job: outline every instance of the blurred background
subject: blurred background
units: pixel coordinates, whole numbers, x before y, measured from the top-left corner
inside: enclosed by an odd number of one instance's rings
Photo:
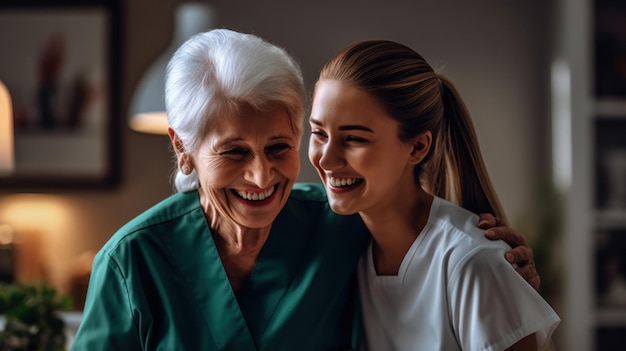
[[[344,1],[232,0],[195,1],[109,0],[16,1],[0,0],[0,68],[0,78],[12,92],[10,81],[20,81],[26,92],[28,80],[16,69],[26,58],[17,54],[42,33],[48,38],[34,51],[37,79],[31,79],[38,90],[40,110],[45,103],[44,82],[64,80],[69,102],[63,125],[50,132],[44,124],[31,127],[28,115],[13,94],[14,136],[4,136],[0,123],[0,138],[15,138],[15,170],[0,172],[0,280],[26,282],[42,278],[61,291],[74,297],[75,309],[81,310],[93,255],[121,225],[172,193],[169,180],[173,165],[168,136],[134,131],[128,121],[143,105],[158,104],[162,94],[162,69],[172,52],[190,34],[212,28],[226,28],[253,33],[287,49],[301,64],[310,91],[324,62],[343,47],[360,40],[387,39],[401,42],[421,53],[432,66],[455,83],[472,114],[486,165],[513,228],[525,235],[533,248],[542,280],[541,293],[564,319],[554,338],[558,350],[612,350],[626,340],[626,290],[623,286],[626,225],[626,97],[625,87],[626,6],[615,0],[471,1],[439,0]],[[47,24],[36,16],[73,24],[63,44],[57,42]],[[301,150],[302,166],[300,181],[319,181],[306,156],[307,133]],[[72,106],[93,109],[87,123],[72,122]],[[80,66],[75,57],[94,56],[72,75],[58,71],[61,60],[67,67]],[[103,45],[85,49],[93,40],[103,41]],[[72,43],[81,43],[82,50],[72,53]],[[49,156],[42,149],[59,149]],[[75,33],[94,33],[95,38]],[[71,139],[72,145],[59,146]],[[599,32],[608,33],[599,40]]]

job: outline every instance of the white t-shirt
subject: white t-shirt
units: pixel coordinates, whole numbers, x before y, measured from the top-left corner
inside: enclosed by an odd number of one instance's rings
[[[432,204],[428,222],[403,259],[397,276],[377,276],[373,263],[371,246],[359,262],[359,285],[365,332],[364,349],[373,351],[428,350],[504,350],[529,334],[536,333],[538,347],[544,348],[561,319],[546,302],[514,269],[504,258],[504,254],[510,247],[503,242],[487,240],[484,236],[484,231],[477,227],[478,216],[445,200],[435,197]]]

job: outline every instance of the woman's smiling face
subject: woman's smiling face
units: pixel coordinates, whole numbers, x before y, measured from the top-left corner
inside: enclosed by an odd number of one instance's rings
[[[198,148],[192,154],[193,163],[199,177],[201,199],[207,199],[210,204],[219,214],[219,218],[226,218],[239,226],[250,228],[264,228],[271,225],[285,204],[299,172],[300,165],[298,152],[300,137],[293,127],[290,117],[283,108],[277,107],[267,111],[258,111],[251,108],[245,108],[219,119],[205,135]]]
[[[351,214],[375,209],[392,201],[398,192],[403,190],[402,184],[413,184],[413,165],[410,161],[413,146],[411,142],[401,141],[398,136],[398,123],[391,118],[376,99],[369,94],[349,84],[333,80],[319,80],[316,86],[310,119],[311,135],[309,146],[309,159],[318,172],[326,188],[331,209],[340,214]]]

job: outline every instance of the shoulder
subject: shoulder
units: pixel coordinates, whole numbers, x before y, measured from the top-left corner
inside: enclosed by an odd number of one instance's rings
[[[197,191],[193,191],[176,193],[166,198],[132,219],[120,228],[109,240],[103,247],[102,250],[110,253],[116,251],[122,245],[132,241],[144,241],[154,239],[154,234],[161,231],[161,228],[168,226],[175,226],[176,222],[194,212],[201,212],[198,199]]]
[[[329,207],[325,191],[322,184],[314,183],[295,183],[291,191],[288,200],[280,214],[278,220],[286,216],[306,222],[310,220],[316,221],[324,214],[340,217],[333,213]]]
[[[335,259],[334,268],[336,274],[347,265],[352,271],[356,263],[370,241],[370,235],[359,214],[347,215],[336,214],[330,207],[323,184],[319,183],[296,183],[293,188],[288,201],[283,209],[272,225],[272,231],[289,233],[305,238],[308,242],[309,252],[326,261]]]
[[[362,221],[358,214],[348,215],[339,215],[332,211],[328,203],[327,196],[323,184],[319,183],[296,183],[292,190],[288,201],[283,212],[287,211],[300,215],[299,218],[303,215],[314,221],[324,221],[333,223],[336,225],[343,224],[353,224],[357,223],[361,225]]]
[[[327,198],[325,190],[322,183],[295,183],[290,195],[290,199],[297,201],[308,201],[320,203],[327,203]]]
[[[333,240],[344,241],[367,239],[369,238],[369,233],[363,222],[358,214],[348,215],[340,215],[333,212],[329,205],[323,184],[319,183],[296,183],[293,188],[287,203],[276,220],[274,226],[278,223],[282,224],[289,223],[289,227],[296,228],[308,227],[316,229],[319,238],[326,237]]]
[[[508,248],[508,245],[502,241],[494,241],[487,239],[484,235],[484,230],[478,227],[477,223],[479,218],[476,214],[444,199],[435,197],[433,201],[429,218],[429,224],[437,231],[445,233],[445,235],[451,242],[456,244],[460,248],[472,249],[477,248]]]
[[[440,198],[434,198],[428,223],[429,227],[426,240],[432,245],[436,245],[437,251],[446,262],[447,271],[452,277],[470,266],[481,266],[485,264],[490,265],[498,263],[509,265],[504,258],[504,252],[511,248],[503,241],[492,241],[484,237],[484,230],[477,227],[478,219],[477,215],[455,204]]]

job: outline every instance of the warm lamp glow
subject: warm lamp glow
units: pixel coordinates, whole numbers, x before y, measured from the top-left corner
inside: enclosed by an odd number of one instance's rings
[[[214,17],[213,9],[210,5],[203,2],[183,2],[176,8],[173,39],[169,46],[148,69],[138,84],[131,102],[130,111],[129,127],[135,131],[152,134],[167,134],[168,124],[165,110],[164,93],[166,65],[177,48],[193,35],[209,29]]]
[[[16,280],[21,281],[31,281],[43,278],[59,289],[64,290],[67,283],[73,258],[76,254],[73,250],[81,239],[76,235],[84,233],[76,227],[80,225],[80,206],[69,201],[67,197],[47,194],[9,194],[1,197],[0,206],[0,223],[10,226],[13,233],[12,239],[18,248],[16,271]],[[5,233],[0,235],[0,240],[8,241],[9,235]]]
[[[7,88],[0,80],[0,175],[11,173],[14,169],[14,150],[13,127],[13,117],[11,97]]]
[[[36,229],[45,232],[51,232],[57,230],[60,232],[68,232],[70,224],[75,221],[72,219],[73,211],[71,207],[64,198],[56,196],[44,194],[16,194],[14,195],[5,197],[5,200],[0,208],[0,222],[9,224],[15,229]]]
[[[129,125],[132,130],[139,132],[150,134],[167,134],[168,124],[166,112],[162,111],[160,112],[154,112],[138,113],[133,115],[129,121]]]

